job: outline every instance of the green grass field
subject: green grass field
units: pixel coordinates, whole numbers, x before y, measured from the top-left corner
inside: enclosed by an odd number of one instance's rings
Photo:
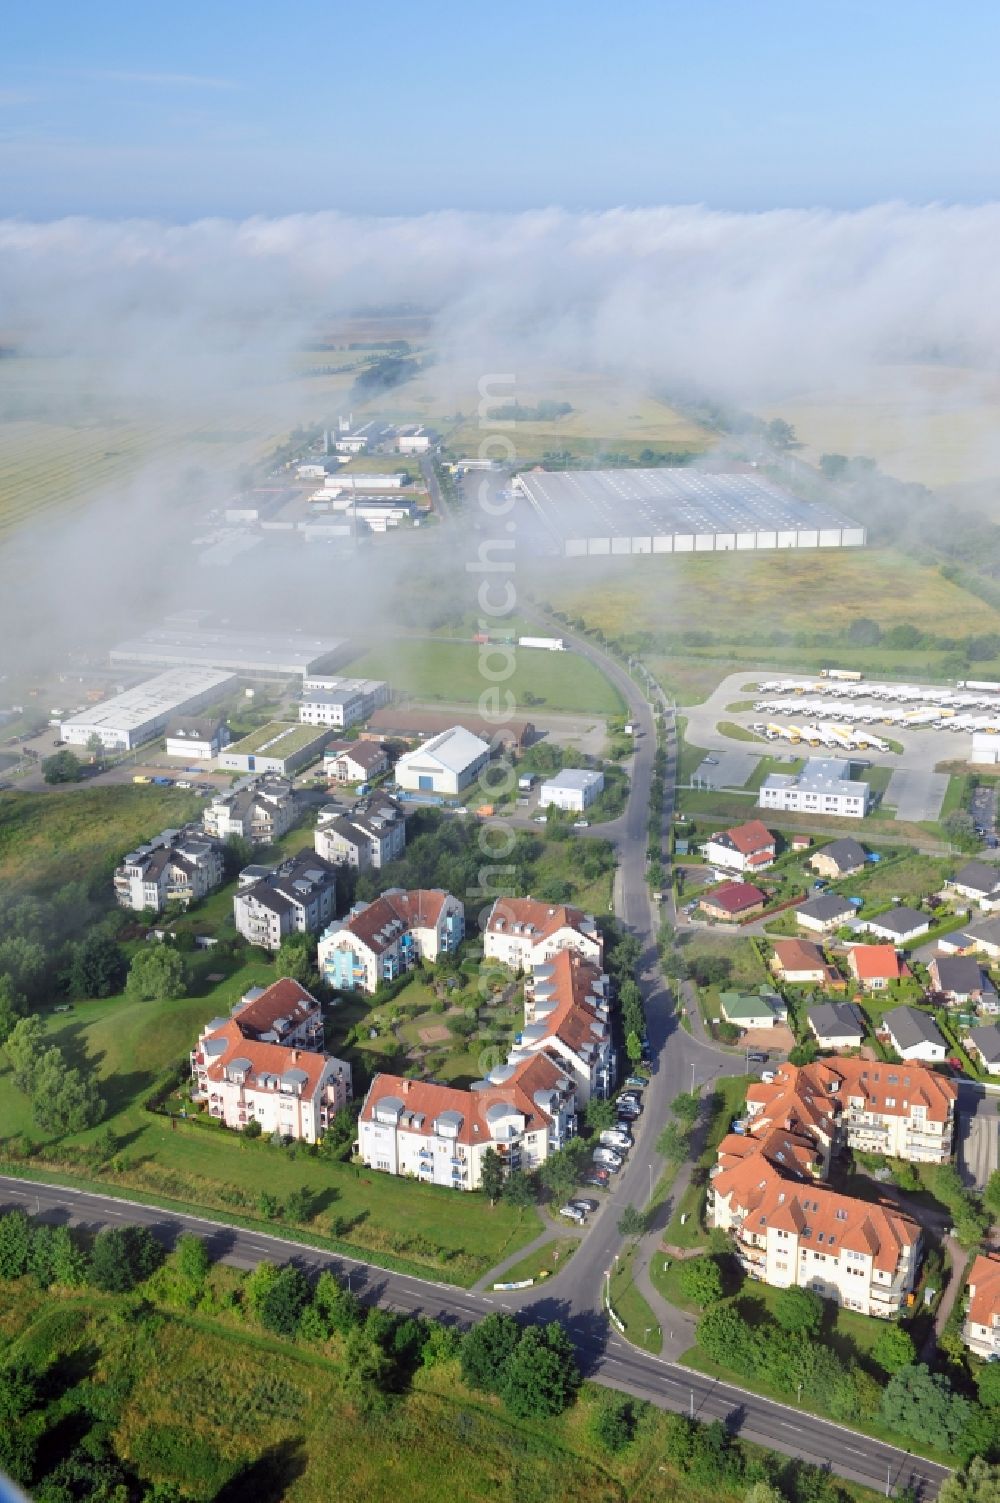
[[[387,679],[396,690],[419,700],[464,703],[477,707],[481,695],[495,687],[480,668],[480,649],[469,642],[400,640],[362,654],[346,664],[345,671],[352,675]],[[500,686],[512,693],[522,712],[575,711],[605,715],[621,714],[625,707],[620,695],[593,664],[576,653],[523,649],[517,651],[515,673]],[[489,671],[500,672],[504,663],[495,648],[487,666]]]
[[[189,792],[145,786],[116,785],[99,788],[84,787],[57,793],[0,792],[0,882],[36,888],[53,887],[93,875],[95,871],[165,827],[180,825],[199,816],[203,802]]]

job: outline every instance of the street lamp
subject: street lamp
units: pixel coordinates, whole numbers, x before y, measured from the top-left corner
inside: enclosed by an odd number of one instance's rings
[[[651,1163],[648,1165],[649,1175],[649,1202],[651,1203],[653,1191],[653,1167]]]
[[[695,1073],[696,1063],[692,1061],[691,1070],[691,1083],[690,1094],[693,1096],[695,1088]]]

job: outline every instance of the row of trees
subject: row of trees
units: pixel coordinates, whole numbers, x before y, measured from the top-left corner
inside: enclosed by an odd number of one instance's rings
[[[70,1066],[61,1050],[53,1044],[46,1045],[43,1026],[39,1017],[32,1014],[17,1021],[6,1042],[6,1050],[16,1088],[30,1098],[33,1119],[39,1127],[56,1134],[79,1132],[95,1125],[104,1114],[104,1105],[93,1076]]]
[[[855,1359],[842,1360],[820,1336],[824,1302],[813,1292],[795,1287],[780,1292],[773,1301],[771,1318],[748,1320],[737,1303],[720,1300],[721,1290],[703,1268],[697,1280],[697,1298],[711,1300],[698,1325],[698,1343],[714,1361],[746,1380],[758,1381],[791,1398],[800,1398],[841,1423],[881,1424],[905,1441],[920,1442],[969,1462],[974,1455],[1000,1460],[1000,1384],[986,1368],[977,1401],[956,1392],[948,1378],[917,1362],[913,1339],[902,1326],[886,1323],[863,1364]]]

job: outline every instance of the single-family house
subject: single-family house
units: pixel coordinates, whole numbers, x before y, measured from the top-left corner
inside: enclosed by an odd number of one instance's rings
[[[984,861],[972,860],[964,866],[944,884],[946,892],[974,902],[984,911],[991,912],[1000,910],[1000,867]]]
[[[881,1032],[886,1035],[891,1046],[905,1062],[913,1060],[932,1062],[945,1060],[947,1053],[947,1046],[933,1019],[928,1013],[911,1006],[901,1006],[883,1015]]]
[[[991,1075],[1000,1075],[1000,1024],[995,1022],[972,1028],[967,1035],[965,1042],[970,1053],[979,1060],[983,1068]]]
[[[837,969],[826,961],[822,951],[817,945],[801,939],[774,940],[771,968],[775,975],[790,985],[820,985],[828,989],[842,989],[845,984]]]
[[[796,922],[802,927],[816,933],[829,933],[850,921],[855,916],[855,909],[846,899],[838,895],[825,894],[800,904],[795,910]]]
[[[765,870],[773,864],[776,856],[776,837],[758,820],[752,820],[741,825],[711,835],[703,848],[704,858],[714,866],[742,873]]]
[[[930,927],[930,919],[928,915],[906,905],[899,905],[866,921],[865,926],[869,932],[899,945],[927,933]]]
[[[721,920],[735,922],[762,912],[766,903],[766,895],[759,889],[751,884],[739,882],[729,882],[722,885],[705,894],[699,901],[699,907],[707,916]]]
[[[809,1009],[807,1016],[809,1027],[821,1049],[839,1050],[861,1046],[865,1032],[864,1018],[860,1010],[855,1004],[848,1002],[824,1002]]]
[[[975,937],[971,932],[958,930],[942,936],[937,940],[936,947],[938,954],[950,956],[955,955],[972,955],[976,952],[977,946]]]
[[[333,988],[374,993],[381,982],[390,981],[412,968],[419,960],[435,961],[441,954],[455,951],[464,939],[464,905],[444,889],[389,889],[371,903],[357,902],[346,917],[330,924],[319,940],[317,959],[320,974]]]
[[[963,1342],[977,1356],[987,1361],[1000,1359],[1000,1252],[988,1251],[977,1255],[968,1273],[968,1297],[965,1322],[962,1329]]]
[[[992,980],[974,956],[935,956],[931,961],[928,968],[932,989],[942,995],[949,1005],[980,1004],[985,994],[995,998],[996,994]]]
[[[982,953],[992,960],[1000,960],[1000,917],[986,920],[971,927],[967,932],[977,953]]]
[[[519,972],[527,972],[548,961],[563,949],[571,949],[599,967],[603,962],[603,938],[593,916],[570,905],[549,903],[531,898],[501,897],[494,902],[483,932],[484,955]]]
[[[764,1029],[771,1028],[787,1020],[787,1009],[781,997],[763,988],[756,994],[743,994],[733,991],[720,993],[720,1013],[725,1021],[743,1030]]]
[[[851,947],[848,954],[848,965],[853,977],[865,991],[871,992],[884,990],[893,982],[899,981],[909,974],[908,968],[893,945],[856,944]]]
[[[827,879],[836,880],[856,874],[864,868],[866,861],[866,853],[862,845],[855,839],[847,837],[838,839],[823,847],[810,857],[808,864],[817,875]]]

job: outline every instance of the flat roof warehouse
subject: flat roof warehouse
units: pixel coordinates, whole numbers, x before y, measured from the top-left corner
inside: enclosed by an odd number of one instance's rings
[[[665,468],[551,472],[535,470],[516,476],[513,491],[526,502],[525,528],[545,550],[569,557],[771,549],[864,546],[867,531],[826,506],[801,500],[757,474],[733,473],[709,474],[686,468]]]

